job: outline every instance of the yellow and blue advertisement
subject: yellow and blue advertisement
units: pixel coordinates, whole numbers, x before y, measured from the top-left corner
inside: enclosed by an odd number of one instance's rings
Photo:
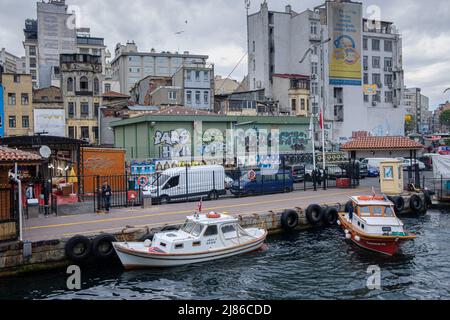
[[[362,6],[360,3],[336,2],[327,2],[328,8],[328,17],[329,35],[331,39],[329,51],[329,76],[331,85],[347,85],[362,86],[362,65],[361,61],[362,57]]]

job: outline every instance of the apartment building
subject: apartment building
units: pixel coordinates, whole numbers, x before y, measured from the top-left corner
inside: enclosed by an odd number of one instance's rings
[[[201,64],[205,65],[209,56],[201,55],[193,55],[188,52],[181,53],[161,52],[157,52],[153,49],[149,52],[139,52],[136,44],[132,40],[125,45],[117,44],[115,51],[115,57],[111,62],[113,79],[118,80],[120,84],[121,93],[128,94],[137,82],[148,76],[171,77],[175,74],[180,67],[184,65],[195,64]]]
[[[280,113],[295,115],[290,97],[291,84],[284,80],[284,86],[279,86],[279,78],[290,78],[295,81],[310,78],[309,89],[304,92],[304,97],[309,95],[309,112],[303,114],[318,115],[320,106],[324,106],[324,120],[326,140],[332,145],[337,145],[349,139],[355,131],[367,131],[374,135],[392,135],[404,133],[404,120],[405,114],[402,102],[403,78],[401,38],[391,22],[379,21],[375,22],[364,19],[362,15],[362,4],[348,1],[329,1],[311,10],[305,10],[299,13],[293,10],[291,6],[286,6],[284,12],[270,11],[266,2],[262,3],[259,11],[248,16],[248,78],[250,90],[258,90],[265,89],[265,96],[279,102]],[[344,12],[351,20],[345,30],[341,29],[340,12]],[[298,98],[294,105],[297,110]]]
[[[427,133],[433,128],[432,121],[432,113],[429,109],[429,98],[421,93],[421,88],[404,88],[404,102],[406,110],[406,114],[410,116],[413,121],[413,133]]]
[[[98,139],[98,118],[100,107],[102,103],[102,95],[101,90],[103,82],[102,63],[101,56],[96,56],[88,54],[62,54],[60,63],[62,92],[66,114],[67,136],[71,138],[83,139],[92,143],[96,143]]]
[[[1,121],[3,124],[3,133],[4,137],[15,136],[32,135],[34,131],[33,119],[32,96],[32,86],[31,75],[8,73],[3,73],[1,76],[1,81],[3,89],[3,120]]]
[[[9,52],[4,48],[3,47],[0,51],[0,65],[3,66],[4,72],[9,73],[14,73],[23,74],[26,72],[25,67],[25,57],[19,57]]]

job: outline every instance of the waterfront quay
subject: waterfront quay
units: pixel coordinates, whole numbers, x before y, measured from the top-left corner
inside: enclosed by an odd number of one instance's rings
[[[113,234],[118,239],[126,241],[135,241],[149,232],[168,225],[179,225],[183,223],[186,217],[193,214],[198,206],[196,202],[152,206],[148,208],[139,207],[113,210],[108,214],[101,214],[95,213],[43,218],[26,220],[24,224],[24,242],[0,245],[0,277],[5,276],[64,267],[71,264],[65,254],[65,245],[70,238],[76,235],[82,235],[91,238],[104,233]],[[243,226],[265,226],[271,234],[282,231],[281,216],[285,210],[295,210],[300,216],[298,229],[305,229],[310,227],[305,216],[305,209],[312,204],[335,206],[342,209],[348,199],[348,195],[361,195],[371,193],[371,187],[362,186],[354,189],[338,189],[295,192],[287,194],[277,194],[254,197],[234,198],[212,201],[204,201],[202,211],[207,212],[212,211],[229,214],[238,217]],[[30,249],[25,249],[24,243],[28,245]]]

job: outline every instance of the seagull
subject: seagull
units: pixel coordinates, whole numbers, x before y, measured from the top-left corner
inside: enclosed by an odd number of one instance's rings
[[[186,31],[179,31],[174,34],[179,35],[185,32]]]

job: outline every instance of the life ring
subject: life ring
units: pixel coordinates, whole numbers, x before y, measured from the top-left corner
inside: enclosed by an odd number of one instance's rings
[[[207,214],[207,218],[212,219],[217,219],[221,217],[221,215],[217,213],[213,212],[211,212]]]
[[[423,201],[421,197],[417,195],[413,195],[410,199],[409,205],[410,203],[410,209],[414,212],[412,213],[419,214],[423,209]]]
[[[405,201],[402,196],[398,196],[391,199],[394,204],[396,214],[398,214],[402,212],[404,210],[405,206]]]
[[[338,220],[338,210],[334,207],[330,207],[326,209],[323,216],[323,221],[327,226],[331,226],[336,224]]]
[[[92,249],[94,256],[95,256],[100,259],[104,260],[109,259],[115,256],[115,252],[114,248],[112,244],[113,242],[117,242],[117,240],[113,235],[107,234],[103,234],[94,238],[92,245]]]
[[[71,260],[75,262],[81,262],[87,260],[91,254],[92,248],[91,241],[87,237],[80,235],[76,235],[67,241],[65,248],[65,253],[67,257]]]
[[[148,185],[149,181],[148,177],[146,176],[142,176],[138,178],[137,182],[138,186],[144,186]]]
[[[247,175],[248,179],[251,181],[255,179],[256,177],[256,172],[254,170],[250,170]]]
[[[323,215],[323,211],[322,207],[316,204],[313,204],[308,207],[306,211],[306,217],[309,223],[315,226],[316,225],[317,225],[322,221]]]
[[[382,196],[359,196],[358,199],[359,200],[364,201],[368,201],[379,200],[381,201],[386,199]]]
[[[297,227],[299,223],[299,217],[296,211],[294,210],[286,210],[282,213],[281,220],[281,224],[284,230],[287,231],[291,231]]]

